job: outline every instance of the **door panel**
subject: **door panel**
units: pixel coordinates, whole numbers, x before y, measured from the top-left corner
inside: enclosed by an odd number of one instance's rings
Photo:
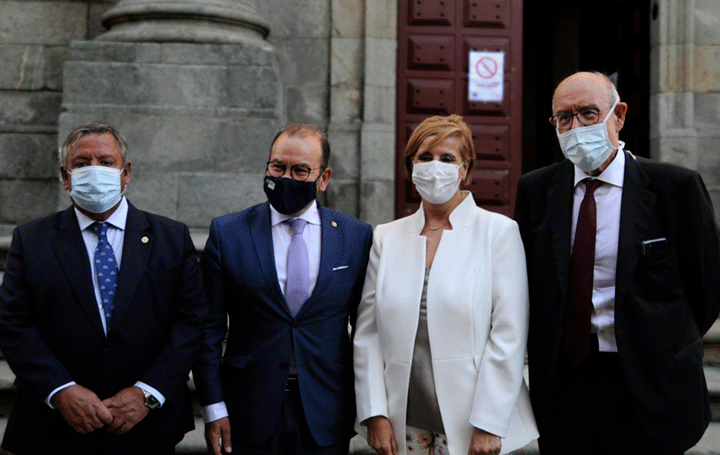
[[[476,161],[472,182],[468,187],[479,206],[511,216],[515,197],[515,191],[521,168],[522,60],[522,0],[399,0],[398,29],[397,139],[396,150],[396,217],[401,217],[416,211],[421,200],[412,184],[404,175],[403,155],[407,140],[414,129],[423,119],[433,115],[460,114],[471,129],[476,151]],[[501,102],[468,102],[468,57],[470,50],[504,52],[504,96]]]

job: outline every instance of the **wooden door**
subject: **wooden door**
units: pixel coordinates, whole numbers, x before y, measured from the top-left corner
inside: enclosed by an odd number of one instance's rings
[[[522,62],[522,0],[399,0],[398,32],[397,140],[396,147],[396,217],[402,217],[414,212],[419,207],[420,199],[411,181],[404,175],[403,156],[407,140],[414,129],[423,119],[433,115],[460,114],[473,132],[476,156],[472,182],[469,188],[478,204],[484,208],[512,216],[516,188],[521,172]],[[470,51],[504,52],[504,94],[502,102],[468,102],[468,64]]]

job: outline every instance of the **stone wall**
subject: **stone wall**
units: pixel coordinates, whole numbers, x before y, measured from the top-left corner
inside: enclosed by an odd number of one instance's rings
[[[0,1],[0,224],[17,224],[49,213],[67,202],[59,190],[56,155],[58,123],[60,111],[63,74],[63,64],[67,56],[70,41],[91,38],[102,32],[99,16],[116,2],[95,0],[83,2],[51,1]]]
[[[670,162],[698,170],[706,183],[715,208],[716,218],[720,219],[720,3],[715,0],[667,0],[655,2],[651,18],[652,47],[651,62],[651,157],[658,160]]]

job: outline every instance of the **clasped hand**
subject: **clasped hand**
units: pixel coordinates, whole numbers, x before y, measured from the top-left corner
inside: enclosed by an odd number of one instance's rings
[[[126,433],[131,429],[147,415],[150,410],[145,406],[143,393],[139,388],[134,386],[123,389],[112,397],[101,401],[94,392],[82,386],[76,384],[57,392],[53,398],[53,402],[67,423],[78,433],[86,434],[102,428],[112,433],[121,435]]]

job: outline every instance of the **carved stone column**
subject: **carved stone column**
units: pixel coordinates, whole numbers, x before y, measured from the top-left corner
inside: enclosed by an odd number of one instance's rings
[[[103,16],[103,23],[110,31],[98,39],[109,41],[133,41],[213,43],[244,43],[250,41],[261,41],[269,34],[269,27],[266,21],[258,16],[253,6],[243,0],[122,0]]]
[[[79,121],[102,120],[119,127],[127,135],[133,169],[127,197],[140,208],[183,221],[192,228],[208,229],[212,217],[242,209],[266,199],[262,189],[262,178],[271,140],[283,122],[282,90],[276,49],[263,39],[269,32],[267,24],[245,0],[122,0],[103,17],[110,31],[94,41],[73,41],[66,64],[59,141],[63,140],[69,129]]]

